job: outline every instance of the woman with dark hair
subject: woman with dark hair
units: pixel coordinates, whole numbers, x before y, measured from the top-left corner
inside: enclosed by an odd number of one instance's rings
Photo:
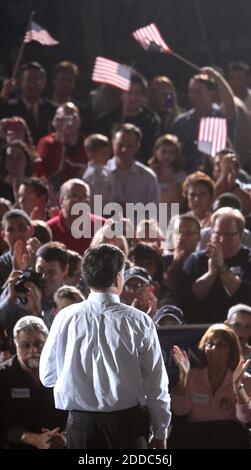
[[[198,218],[200,222],[201,228],[206,228],[204,227],[210,226],[210,218],[212,211],[212,207],[214,196],[214,182],[209,176],[204,173],[200,171],[196,171],[196,172],[189,175],[184,181],[182,186],[183,196],[187,202],[187,204],[190,210],[189,214],[190,213]]]
[[[7,144],[5,151],[2,158],[0,172],[0,177],[4,184],[4,186],[9,187],[9,198],[12,202],[17,201],[17,194],[19,186],[23,180],[33,174],[33,165],[35,158],[33,151],[21,140],[13,140],[11,143]]]

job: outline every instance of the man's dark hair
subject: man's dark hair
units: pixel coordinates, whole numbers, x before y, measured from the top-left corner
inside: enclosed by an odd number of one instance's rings
[[[43,181],[36,177],[29,177],[31,178],[26,178],[20,183],[28,187],[32,188],[32,189],[37,197],[39,197],[44,196],[44,200],[46,204],[48,202],[49,194],[48,186]]]
[[[36,258],[42,258],[45,262],[57,261],[60,265],[63,271],[67,265],[68,263],[68,253],[66,247],[62,243],[58,242],[49,242],[44,245],[37,250]]]
[[[125,259],[123,252],[118,248],[114,246],[107,244],[101,244],[97,246],[89,248],[84,255],[82,268],[83,272],[84,279],[88,287],[96,289],[107,289],[111,287],[114,283],[116,279],[117,275],[124,267]]]
[[[3,229],[6,221],[11,220],[16,218],[20,218],[24,221],[27,226],[27,227],[31,226],[31,221],[29,217],[23,210],[19,209],[11,209],[3,215],[2,222]]]
[[[248,64],[244,62],[240,61],[234,61],[228,64],[227,71],[228,75],[231,71],[239,72],[243,72],[247,75],[245,76],[249,76],[250,72],[250,68]]]
[[[24,72],[28,70],[35,70],[40,72],[43,78],[46,78],[46,71],[43,66],[39,63],[35,61],[34,61],[24,64],[21,68],[20,73],[22,76]]]

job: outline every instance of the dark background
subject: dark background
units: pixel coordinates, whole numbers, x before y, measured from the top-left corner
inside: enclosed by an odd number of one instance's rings
[[[225,69],[228,62],[238,59],[246,62],[251,66],[251,0],[48,0],[0,0],[0,76],[9,76],[11,71],[10,57],[13,46],[21,42],[29,15],[32,10],[37,11],[34,20],[47,29],[61,43],[56,47],[44,47],[34,42],[26,46],[24,61],[37,59],[45,66],[50,74],[53,65],[60,60],[72,60],[78,64],[81,72],[78,87],[79,96],[85,100],[88,92],[93,85],[90,78],[95,57],[99,55],[133,65],[149,78],[157,74],[166,74],[174,81],[181,96],[181,101],[185,99],[185,92],[188,80],[195,71],[167,54],[147,53],[132,39],[131,34],[137,28],[153,22],[157,24],[167,43],[178,53],[199,65],[216,65]]]

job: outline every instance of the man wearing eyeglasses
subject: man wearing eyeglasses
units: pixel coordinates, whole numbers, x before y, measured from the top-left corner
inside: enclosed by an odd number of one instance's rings
[[[238,209],[224,207],[216,211],[211,217],[212,231],[211,237],[206,249],[192,254],[185,263],[183,269],[183,277],[179,292],[179,301],[181,306],[185,309],[185,317],[187,322],[192,323],[210,323],[223,321],[226,319],[228,310],[231,306],[241,302],[251,305],[251,250],[241,245],[241,240],[245,222],[244,218]]]
[[[63,448],[66,446],[66,439],[63,431],[66,425],[67,413],[62,411],[56,410],[55,407],[52,389],[48,389],[41,384],[39,377],[39,368],[40,356],[48,334],[48,330],[42,319],[34,316],[24,316],[15,325],[13,332],[16,349],[16,355],[4,363],[0,367],[0,381],[1,385],[0,394],[0,448],[36,448],[40,449]]]

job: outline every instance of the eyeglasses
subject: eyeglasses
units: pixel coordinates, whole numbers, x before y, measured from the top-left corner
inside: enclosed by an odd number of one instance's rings
[[[215,342],[208,340],[205,345],[207,349],[211,349],[216,348],[223,350],[228,349],[230,346],[227,342],[223,341],[218,341],[220,342],[214,343]]]
[[[17,341],[17,345],[20,346],[18,347],[24,351],[27,351],[31,349],[32,347],[40,350],[41,348],[41,351],[43,347],[45,343],[46,342],[39,340],[35,340],[33,343],[25,342],[20,343],[20,345]]]
[[[135,291],[139,288],[143,287],[147,284],[146,283],[138,281],[138,282],[132,284],[126,283],[124,286],[125,290],[128,291]]]
[[[247,331],[251,331],[251,325],[241,325],[243,324],[236,322],[232,322],[234,323],[229,323],[229,326],[233,328],[246,330]]]
[[[227,232],[223,233],[215,231],[212,231],[212,234],[217,237],[221,237],[230,239],[239,234],[241,233],[237,232]]]

